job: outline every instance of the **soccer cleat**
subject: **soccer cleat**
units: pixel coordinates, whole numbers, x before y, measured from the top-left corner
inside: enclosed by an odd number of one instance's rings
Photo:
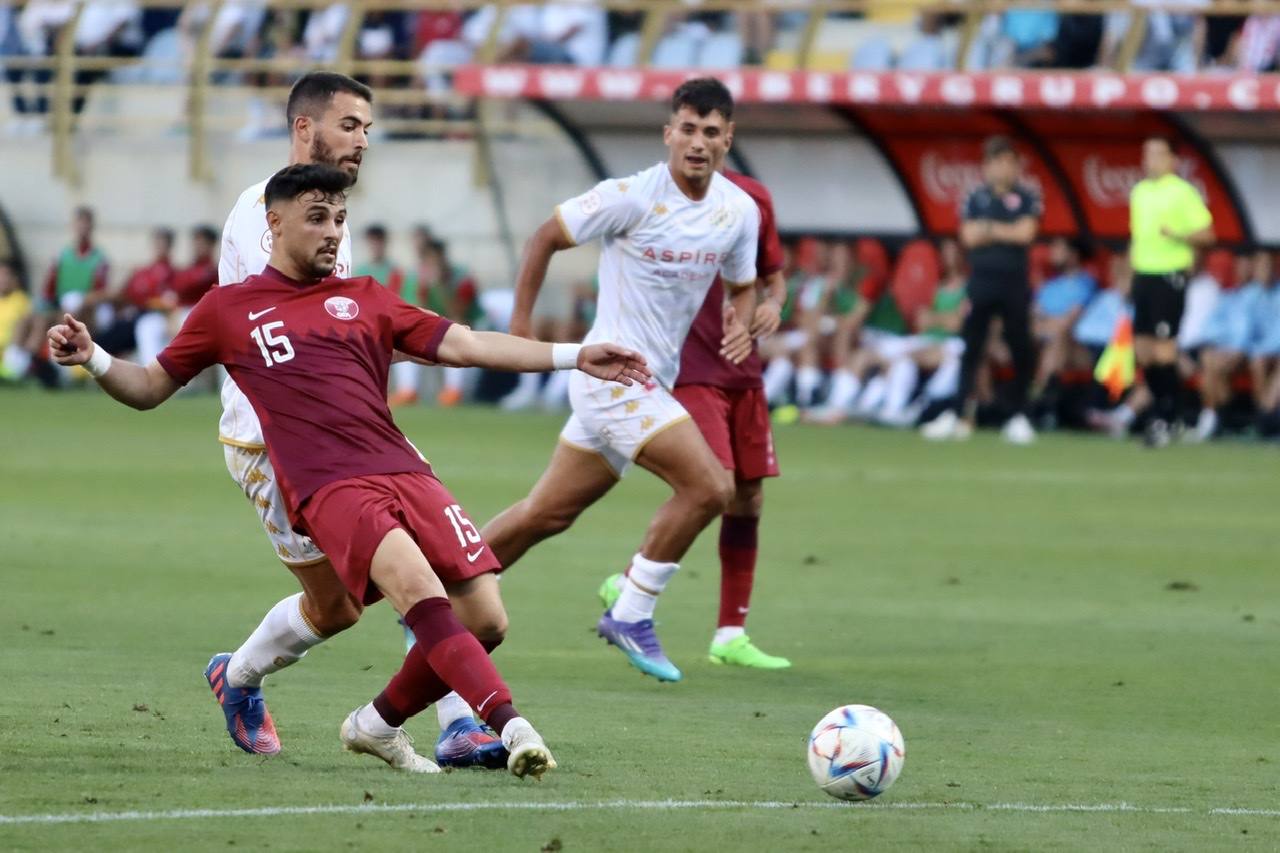
[[[204,674],[225,716],[227,730],[234,743],[246,753],[266,755],[280,753],[281,746],[272,718],[262,697],[260,687],[238,688],[229,685],[226,680],[226,670],[232,653],[220,653],[212,656]]]
[[[710,649],[710,661],[714,664],[723,664],[762,669],[783,669],[791,667],[791,662],[785,658],[766,654],[752,643],[744,633],[726,643],[712,643]]]
[[[518,717],[511,720],[504,729],[501,741],[509,754],[506,765],[512,774],[520,778],[531,776],[539,780],[547,770],[556,769],[557,763],[541,737],[527,720]]]
[[[1002,430],[1002,437],[1006,442],[1017,445],[1024,446],[1034,443],[1036,439],[1036,433],[1026,416],[1018,413],[1007,421]]]
[[[463,391],[457,388],[445,387],[437,395],[436,401],[439,406],[447,408],[454,407],[460,404],[463,399]]]
[[[606,578],[597,591],[602,604],[606,610],[611,610],[621,594],[625,578],[624,573],[616,573]]]
[[[435,758],[440,767],[482,767],[492,769],[501,769],[508,766],[508,753],[501,740],[485,727],[468,718],[463,718],[454,721],[442,732],[435,748]]]
[[[653,620],[647,619],[635,622],[624,622],[614,619],[610,610],[604,613],[597,625],[597,633],[611,645],[618,647],[627,657],[634,667],[660,681],[676,682],[682,679],[681,671],[665,656],[655,632]]]
[[[800,420],[801,414],[800,408],[794,405],[784,405],[778,407],[773,411],[771,419],[774,424],[783,425],[790,425],[795,423]]]
[[[382,760],[394,769],[415,773],[429,774],[442,772],[439,766],[430,760],[416,753],[412,739],[403,729],[397,729],[393,735],[379,736],[360,729],[357,717],[360,709],[355,709],[344,721],[340,729],[340,738],[346,750],[354,753],[372,755]]]

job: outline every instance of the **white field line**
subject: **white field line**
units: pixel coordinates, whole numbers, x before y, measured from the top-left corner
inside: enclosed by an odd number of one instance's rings
[[[1129,803],[1063,804],[936,802],[891,802],[856,804],[832,802],[734,801],[714,800],[613,800],[607,801],[527,802],[465,802],[261,807],[249,809],[177,809],[173,810],[0,815],[0,825],[175,821],[214,818],[244,818],[321,815],[356,815],[394,813],[438,813],[492,811],[534,811],[557,812],[617,810],[817,810],[846,809],[864,814],[910,810],[991,811],[1033,813],[1097,813],[1180,814],[1213,816],[1280,817],[1280,809],[1163,807],[1134,805]]]

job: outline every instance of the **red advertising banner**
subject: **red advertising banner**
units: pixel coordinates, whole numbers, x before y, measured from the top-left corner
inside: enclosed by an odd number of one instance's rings
[[[1135,183],[1144,177],[1141,165],[1141,146],[1147,135],[1162,134],[1176,139],[1181,135],[1156,117],[1099,116],[1083,126],[1064,123],[1061,114],[1031,114],[1024,117],[1025,126],[1040,138],[1065,173],[1073,195],[1078,199],[1092,233],[1103,238],[1127,239],[1129,231],[1129,195]],[[1223,241],[1240,242],[1246,239],[1243,224],[1230,194],[1217,173],[1196,150],[1185,144],[1179,150],[1179,173],[1200,190],[1214,216],[1216,236]]]
[[[802,71],[783,72],[754,69],[709,72],[524,65],[470,66],[456,68],[453,85],[463,95],[497,98],[533,98],[553,100],[665,100],[685,78],[711,73],[724,81],[739,101],[774,103],[827,103],[841,105],[959,108],[982,107],[1111,110],[1208,110],[1253,111],[1280,109],[1280,74],[1238,75],[1116,74],[1108,72],[856,72],[834,73]]]

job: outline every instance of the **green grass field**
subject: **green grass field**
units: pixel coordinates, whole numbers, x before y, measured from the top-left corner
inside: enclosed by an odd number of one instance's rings
[[[156,413],[134,414],[97,393],[48,394],[0,392],[5,438],[0,474],[0,674],[0,849],[520,850],[1273,849],[1280,845],[1280,717],[1276,713],[1280,593],[1277,553],[1280,453],[1259,445],[1176,447],[1162,453],[1073,436],[1050,436],[1031,449],[1008,448],[987,434],[966,445],[927,446],[911,435],[870,429],[783,428],[776,437],[786,476],[769,484],[751,634],[766,650],[793,658],[791,672],[728,671],[705,660],[719,592],[714,534],[702,537],[659,607],[662,640],[687,677],[676,686],[645,679],[594,636],[597,583],[627,561],[664,489],[637,471],[567,534],[538,548],[502,582],[513,627],[497,658],[522,708],[544,732],[562,766],[539,784],[484,770],[413,779],[340,751],[336,731],[345,714],[374,695],[397,665],[402,641],[386,604],[266,686],[285,750],[278,758],[252,758],[233,749],[201,673],[210,654],[232,648],[294,581],[273,559],[253,515],[224,471],[212,396],[179,398]],[[478,523],[523,494],[545,464],[561,419],[419,408],[399,420]],[[835,705],[873,703],[897,719],[908,746],[901,780],[879,802],[844,806],[820,793],[809,778],[804,747],[809,728]],[[409,724],[424,753],[435,738],[434,713]],[[315,811],[236,816],[225,811],[285,807]]]

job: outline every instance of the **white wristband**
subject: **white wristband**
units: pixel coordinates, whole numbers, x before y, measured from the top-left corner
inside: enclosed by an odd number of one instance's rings
[[[98,345],[94,344],[94,349],[93,353],[87,362],[83,365],[85,370],[94,378],[99,378],[105,374],[110,368],[113,362],[113,357]]]
[[[557,370],[572,369],[577,368],[579,354],[582,348],[582,344],[562,343],[557,343],[552,345],[552,354],[553,368]]]

